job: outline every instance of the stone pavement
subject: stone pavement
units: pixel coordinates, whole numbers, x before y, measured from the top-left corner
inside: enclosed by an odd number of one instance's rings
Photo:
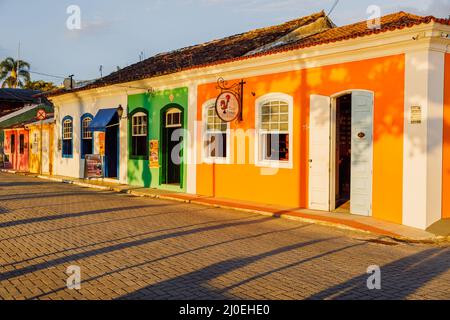
[[[354,229],[392,237],[400,240],[425,242],[450,241],[450,221],[442,220],[434,225],[430,230],[434,230],[434,233],[427,231],[414,228],[369,217],[336,212],[328,212],[299,208],[293,208],[235,200],[226,199],[181,193],[176,193],[168,191],[120,184],[110,179],[108,181],[80,179],[61,176],[54,176],[38,175],[39,178],[52,181],[63,182],[96,189],[113,191],[138,196],[180,201],[191,203],[263,214],[264,215],[316,223],[333,226],[341,228]],[[0,172],[4,171],[13,173],[13,171],[5,170],[0,170]],[[32,174],[25,174],[31,176],[35,176]]]
[[[436,245],[403,243],[370,234],[296,221],[267,217],[256,214],[158,199],[142,198],[101,190],[95,190],[23,176],[0,173],[0,298],[5,299],[450,299],[450,248],[444,244]],[[381,269],[381,290],[368,290],[366,283],[368,278],[367,267],[377,264]],[[78,266],[81,271],[81,290],[70,290],[66,288],[67,270],[71,266]]]

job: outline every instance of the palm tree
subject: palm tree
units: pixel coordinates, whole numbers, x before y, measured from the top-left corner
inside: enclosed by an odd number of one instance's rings
[[[30,82],[30,74],[29,70],[30,68],[30,64],[22,60],[14,60],[11,56],[0,62],[0,81],[4,80],[3,81],[2,88],[8,87],[11,88],[23,87],[24,83]]]

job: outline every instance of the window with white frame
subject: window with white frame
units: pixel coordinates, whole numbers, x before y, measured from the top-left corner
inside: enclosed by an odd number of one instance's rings
[[[72,120],[68,119],[63,121],[63,139],[66,140],[71,140],[72,138],[73,133],[72,126]]]
[[[204,113],[204,147],[206,159],[223,159],[227,158],[228,154],[227,146],[228,138],[228,123],[219,118],[216,112],[214,104],[209,104],[205,106]]]
[[[177,127],[182,127],[182,114],[181,110],[174,108],[172,108],[166,112],[166,128]]]
[[[90,124],[91,124],[93,118],[87,117],[83,119],[82,124],[82,138],[85,139],[92,139],[92,131],[88,129]]]
[[[291,165],[292,145],[292,97],[282,94],[270,94],[265,97],[260,98],[257,107],[257,143],[258,153],[257,155],[259,164],[274,164]]]
[[[93,118],[90,114],[87,114],[83,115],[81,123],[82,123],[81,132],[82,139],[81,146],[81,157],[84,158],[86,154],[92,154],[93,152],[93,133],[89,128]]]
[[[142,112],[137,112],[132,116],[131,125],[132,137],[131,156],[147,156],[148,152],[147,146],[148,128],[148,118],[146,113]]]

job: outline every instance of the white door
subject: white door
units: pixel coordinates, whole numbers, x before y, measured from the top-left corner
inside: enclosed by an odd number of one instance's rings
[[[311,95],[310,100],[310,116],[309,139],[309,207],[311,209],[329,211],[330,207],[330,177],[329,173],[330,167],[330,118],[331,112],[330,97],[317,95]]]
[[[372,215],[372,168],[373,146],[373,97],[372,93],[361,91],[354,91],[352,94],[352,127],[351,150],[352,159],[351,170],[351,213],[368,216]]]
[[[49,167],[50,146],[49,132],[48,130],[43,130],[42,149],[42,173],[48,174],[50,172]]]

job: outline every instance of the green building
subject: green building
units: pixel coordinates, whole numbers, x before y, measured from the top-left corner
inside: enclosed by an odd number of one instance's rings
[[[128,184],[136,186],[155,188],[172,191],[186,192],[186,174],[187,170],[186,163],[186,142],[184,130],[187,126],[188,88],[177,88],[177,89],[132,95],[128,96]]]

